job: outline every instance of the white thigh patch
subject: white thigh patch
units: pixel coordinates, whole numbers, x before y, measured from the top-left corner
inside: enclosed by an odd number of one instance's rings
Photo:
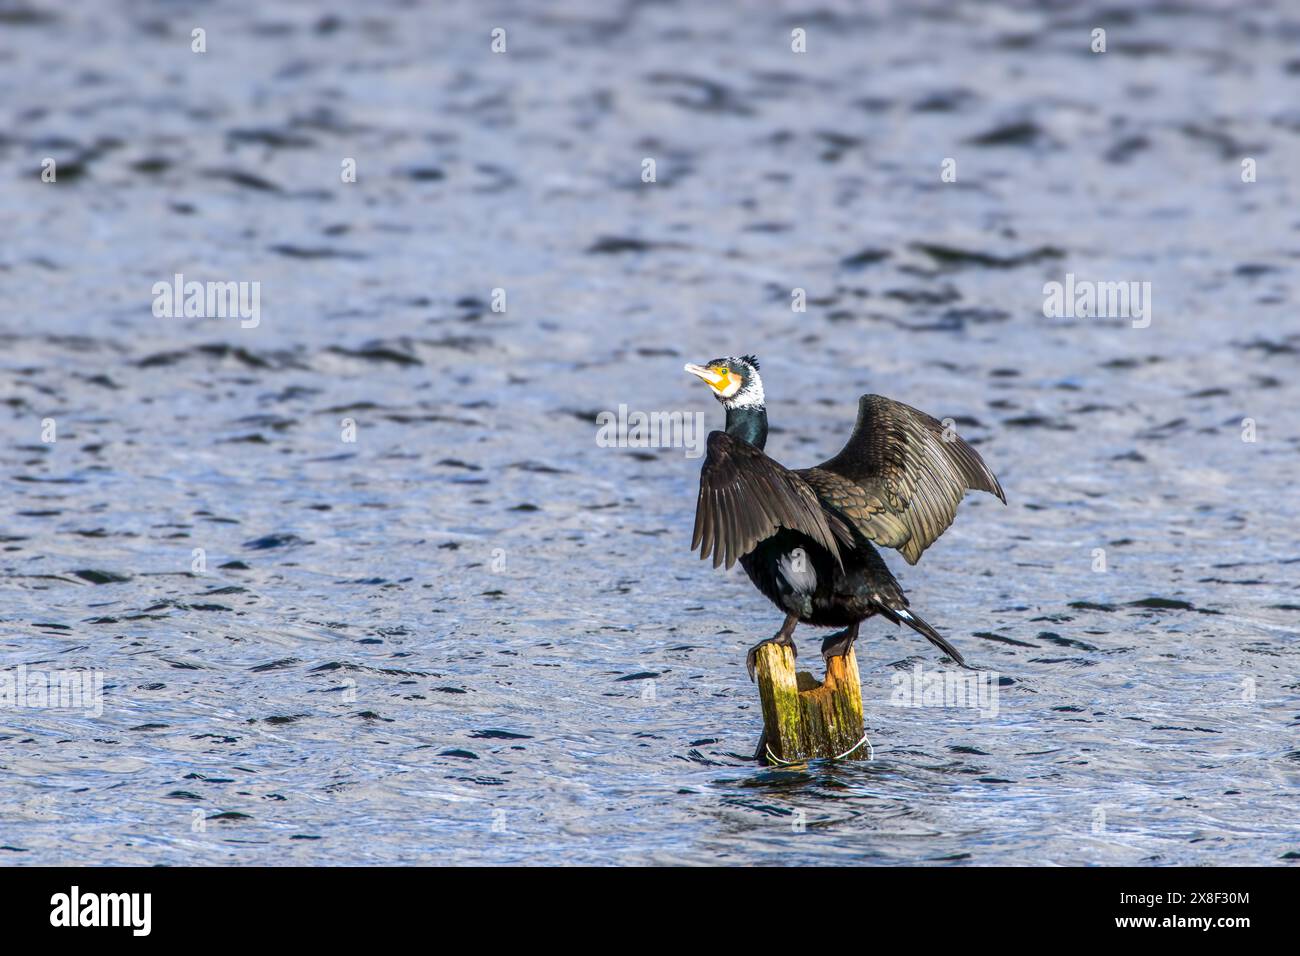
[[[778,562],[778,572],[792,591],[810,594],[817,590],[817,576],[810,556],[799,548],[792,552],[781,556]]]

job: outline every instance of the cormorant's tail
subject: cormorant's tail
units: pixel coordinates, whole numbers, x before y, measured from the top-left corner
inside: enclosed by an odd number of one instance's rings
[[[960,652],[930,625],[918,616],[905,609],[893,609],[893,613],[897,619],[925,637],[960,666],[967,669],[977,669],[966,663]]]

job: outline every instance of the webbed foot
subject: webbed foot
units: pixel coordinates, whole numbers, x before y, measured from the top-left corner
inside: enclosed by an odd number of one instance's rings
[[[828,663],[832,657],[841,657],[847,655],[858,635],[859,624],[855,624],[850,627],[830,635],[823,641],[821,651],[824,660]]]
[[[798,623],[798,617],[793,614],[788,614],[779,632],[771,638],[760,642],[749,649],[746,659],[746,666],[751,682],[755,682],[755,671],[757,651],[766,644],[775,644],[787,646],[791,649],[793,655],[797,658],[797,649],[792,639],[792,635]]]
[[[746,659],[746,666],[751,682],[755,681],[756,656],[759,649],[765,645],[772,644],[787,646],[791,649],[792,654],[797,658],[797,649],[791,637],[783,633],[779,633],[773,637],[756,644],[749,649]]]

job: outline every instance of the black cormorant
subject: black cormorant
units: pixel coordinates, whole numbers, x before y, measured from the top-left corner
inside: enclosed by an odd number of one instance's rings
[[[706,382],[726,410],[726,431],[711,431],[701,472],[692,548],[729,569],[738,559],[752,581],[787,617],[771,642],[793,646],[792,633],[799,622],[843,629],[823,641],[824,657],[847,654],[862,621],[877,614],[918,631],[960,665],[967,666],[959,651],[909,608],[907,598],[873,544],[898,549],[910,565],[948,528],[967,490],[982,490],[1007,501],[999,482],[974,449],[935,418],[899,402],[873,394],[860,397],[856,426],[845,447],[834,457],[810,469],[789,470],[763,453],[768,427],[763,388],[754,356],[716,358],[703,366],[687,364],[684,370]],[[752,680],[756,651],[766,640],[748,651],[747,666]]]

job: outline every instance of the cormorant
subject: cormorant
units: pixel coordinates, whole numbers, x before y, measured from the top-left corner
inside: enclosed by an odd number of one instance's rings
[[[729,569],[738,559],[754,585],[787,615],[777,635],[750,648],[746,664],[752,681],[756,650],[768,641],[794,647],[792,635],[798,623],[845,628],[823,640],[822,655],[827,658],[848,653],[862,621],[877,614],[918,631],[961,666],[968,666],[957,649],[910,609],[906,596],[872,543],[898,549],[910,565],[946,530],[967,490],[982,490],[1007,501],[999,482],[974,449],[935,418],[902,403],[877,395],[861,395],[855,429],[839,454],[815,467],[790,471],[763,452],[769,426],[757,359],[749,356],[717,358],[702,366],[687,363],[685,371],[702,379],[726,409],[726,431],[711,431],[701,472],[692,548]]]

